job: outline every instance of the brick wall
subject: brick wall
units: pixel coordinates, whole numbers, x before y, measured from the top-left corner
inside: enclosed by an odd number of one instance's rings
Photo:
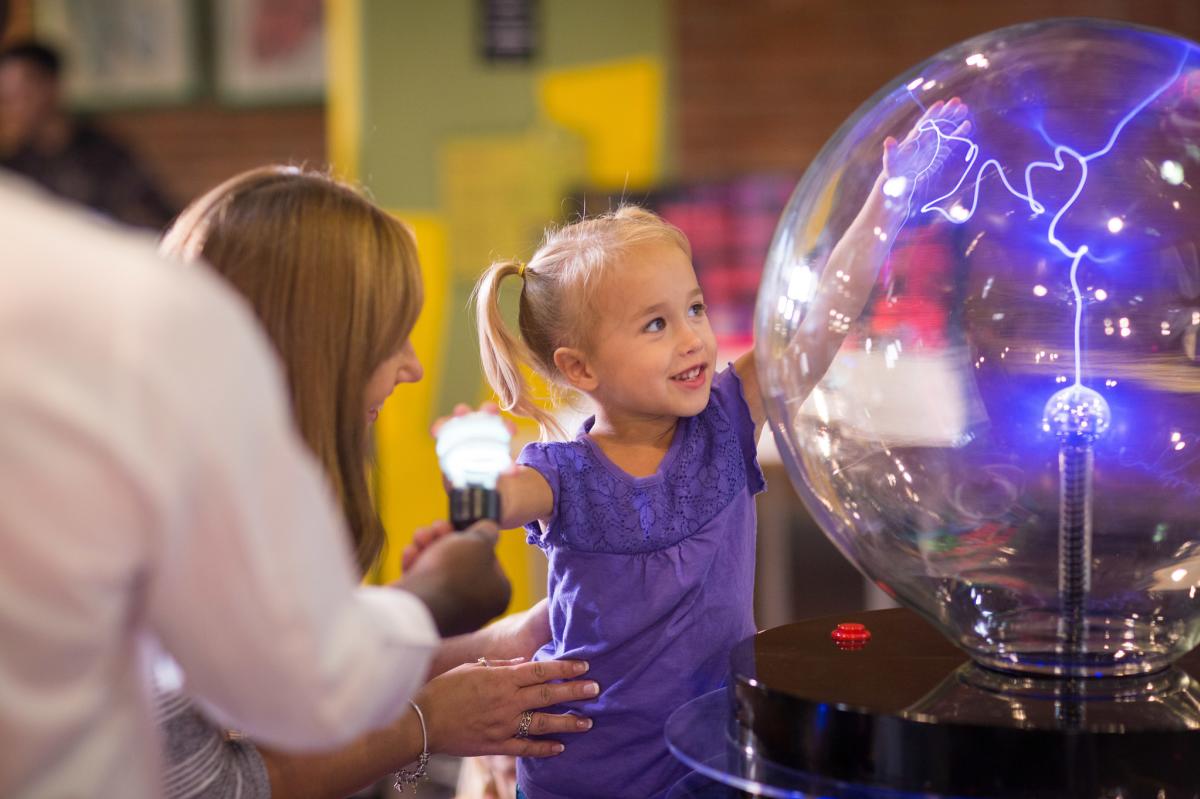
[[[106,113],[95,118],[98,125],[132,146],[162,182],[170,197],[182,204],[225,179],[243,170],[270,163],[302,163],[319,168],[326,164],[324,106],[232,109],[209,103],[174,108]]]
[[[678,163],[682,180],[701,180],[762,171],[802,172],[823,144],[859,104],[902,71],[954,43],[989,30],[1029,20],[1069,16],[1110,17],[1168,29],[1193,39],[1200,39],[1200,2],[1193,0],[933,0],[674,0],[673,15]]]

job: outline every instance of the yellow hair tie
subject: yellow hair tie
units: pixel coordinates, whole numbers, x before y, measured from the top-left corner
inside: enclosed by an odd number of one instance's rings
[[[524,281],[527,264],[522,261],[517,261],[518,272],[518,276]]]

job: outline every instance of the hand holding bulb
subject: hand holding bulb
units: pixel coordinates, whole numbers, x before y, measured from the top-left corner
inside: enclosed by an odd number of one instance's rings
[[[512,466],[510,451],[512,433],[510,427],[496,413],[486,410],[468,412],[460,405],[451,418],[439,421],[434,428],[440,467],[448,483],[451,522],[455,529],[461,530],[482,519],[500,520],[500,495],[496,488],[497,478]]]

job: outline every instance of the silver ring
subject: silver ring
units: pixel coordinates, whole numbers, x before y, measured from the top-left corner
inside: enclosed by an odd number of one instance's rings
[[[533,715],[533,711],[527,710],[521,714],[520,720],[518,726],[517,731],[514,737],[520,739],[528,738],[529,729],[531,725]]]
[[[486,668],[490,666],[486,657],[481,656],[477,659],[476,663]]]

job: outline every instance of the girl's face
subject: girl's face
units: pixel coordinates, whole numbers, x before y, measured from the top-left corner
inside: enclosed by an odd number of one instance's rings
[[[409,339],[403,345],[376,368],[368,382],[365,392],[367,424],[375,423],[382,406],[397,384],[418,382],[423,376],[423,368]]]
[[[589,392],[608,412],[643,417],[671,416],[682,417],[698,415],[708,404],[717,349],[691,259],[673,243],[653,241],[638,245],[620,263],[614,264],[599,291],[597,310],[602,314],[586,358],[597,385]]]

